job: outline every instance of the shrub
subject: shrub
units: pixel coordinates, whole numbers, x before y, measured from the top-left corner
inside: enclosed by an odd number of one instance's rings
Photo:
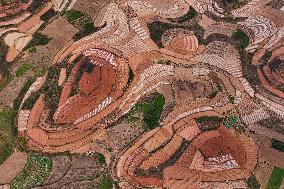
[[[33,46],[31,47],[30,47],[27,49],[29,53],[36,53],[37,51],[37,49]]]
[[[33,47],[43,45],[47,45],[50,41],[52,39],[47,36],[37,32],[33,34],[33,38],[30,43],[29,43],[25,49],[28,49]]]
[[[282,152],[284,152],[284,143],[275,139],[272,139],[272,148],[274,148]]]
[[[24,75],[31,67],[31,65],[26,63],[23,63],[23,64],[19,66],[19,67],[16,71],[16,76],[19,77]]]
[[[249,44],[250,41],[248,35],[247,37],[246,33],[241,30],[238,29],[233,35],[234,36],[232,36],[234,40],[235,40],[237,44],[241,49],[245,49]]]
[[[129,66],[129,75],[127,85],[128,87],[130,85],[134,78],[134,74],[131,68]]]
[[[100,30],[102,28],[100,27],[95,27],[93,22],[89,22],[84,25],[82,27],[79,32],[74,35],[73,39],[76,41],[77,41],[91,34]],[[104,27],[103,25],[102,27]]]
[[[208,98],[211,99],[215,98],[218,92],[219,91],[213,91],[209,94]]]
[[[229,96],[228,99],[230,103],[234,104],[235,98],[234,96]]]
[[[160,64],[169,65],[171,64],[171,61],[169,60],[160,60],[156,62],[156,64]]]
[[[148,27],[150,32],[150,36],[153,41],[158,45],[158,47],[162,48],[163,46],[161,40],[161,36],[162,38],[163,33],[169,29],[176,27],[169,24],[157,21],[155,21],[153,22],[148,24]]]
[[[42,15],[41,15],[40,19],[44,21],[48,21],[53,17],[57,14],[56,13],[54,9],[49,9],[47,12]]]
[[[239,118],[236,116],[232,116],[228,118],[223,121],[224,126],[228,128],[235,126],[239,121]]]
[[[48,0],[40,0],[35,1],[32,1],[32,2],[27,9],[28,12],[34,13],[39,9],[40,9],[48,3]]]
[[[22,109],[25,110],[31,110],[33,107],[35,103],[38,99],[40,95],[40,93],[36,92],[38,93],[33,93],[28,99],[27,98],[23,104]]]

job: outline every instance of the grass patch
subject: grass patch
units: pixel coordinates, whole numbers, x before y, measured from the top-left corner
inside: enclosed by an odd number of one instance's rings
[[[278,150],[279,151],[284,152],[284,143],[275,139],[272,139],[272,146],[271,147]]]
[[[158,93],[154,93],[152,97],[150,99],[140,103],[136,105],[134,109],[143,112],[143,120],[146,124],[146,130],[150,130],[156,128],[158,125],[159,120],[162,112],[163,111],[163,107],[165,103],[165,99],[164,96]]]
[[[16,71],[16,77],[20,77],[24,75],[31,67],[31,65],[27,63],[23,63],[23,64],[19,66],[19,67]]]
[[[272,171],[271,177],[270,178],[266,187],[266,189],[280,189],[281,184],[284,176],[284,169],[282,169],[278,167],[274,167]]]
[[[254,175],[250,177],[249,177],[246,181],[248,188],[249,189],[260,189],[260,185],[255,176]]]
[[[15,143],[15,133],[14,121],[16,114],[16,112],[12,109],[4,108],[0,113],[0,164],[2,164],[6,159],[13,151],[13,150]]]
[[[12,189],[22,189],[31,188],[35,186],[37,186],[43,183],[44,181],[48,176],[52,168],[52,159],[45,155],[35,154],[31,154],[28,159],[28,161],[25,167],[21,173],[12,181]]]
[[[97,187],[97,189],[112,189],[113,187],[113,180],[108,176],[104,176],[101,180]]]

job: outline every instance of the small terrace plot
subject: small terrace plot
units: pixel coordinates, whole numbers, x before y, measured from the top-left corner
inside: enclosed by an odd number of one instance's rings
[[[38,189],[65,188],[75,188],[79,187],[90,188],[97,188],[100,182],[100,179],[102,179],[105,167],[101,166],[96,156],[80,156],[72,155],[70,156],[56,156],[52,158],[53,162],[52,169],[48,178],[39,187],[35,187]]]

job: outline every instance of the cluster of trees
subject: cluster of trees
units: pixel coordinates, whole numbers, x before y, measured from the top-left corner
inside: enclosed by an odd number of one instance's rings
[[[133,111],[139,111],[143,113],[143,120],[145,124],[146,127],[145,130],[151,130],[157,127],[163,110],[163,107],[165,103],[165,99],[163,95],[159,93],[155,93],[150,96],[150,97],[135,105],[135,106],[133,109]]]

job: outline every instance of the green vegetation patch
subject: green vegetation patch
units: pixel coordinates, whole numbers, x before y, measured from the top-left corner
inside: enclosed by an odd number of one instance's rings
[[[35,93],[33,94],[26,100],[25,101],[23,104],[22,109],[25,110],[31,110],[33,107],[35,103],[39,98],[40,97],[40,93]]]
[[[29,89],[31,85],[35,82],[36,79],[34,78],[29,78],[23,86],[18,95],[14,100],[13,103],[13,108],[17,111],[19,108],[24,97],[26,93]]]
[[[93,22],[89,21],[91,22],[88,22],[84,24],[83,25],[80,29],[80,31],[75,34],[73,38],[76,42],[77,41],[87,36],[92,34],[93,33],[99,31],[102,27],[106,26],[105,25],[101,27],[95,27]]]
[[[153,22],[148,24],[148,27],[150,32],[150,36],[153,41],[157,44],[160,49],[161,47],[162,49],[163,45],[161,41],[161,38],[164,32],[175,27],[176,26],[173,26],[169,24],[157,21],[155,21]]]
[[[13,77],[11,73],[9,72],[5,73],[2,75],[3,78],[1,82],[0,83],[0,92],[4,90],[7,85],[12,81]]]
[[[22,189],[31,188],[38,185],[42,184],[49,175],[52,169],[52,159],[45,155],[35,154],[31,154],[28,159],[28,161],[25,167],[21,173],[13,180],[12,185],[12,189]]]
[[[15,143],[15,133],[14,121],[16,113],[13,109],[4,108],[0,113],[0,164],[4,162],[9,155],[13,152],[13,150]]]
[[[204,29],[200,26],[197,24],[193,24],[189,26],[183,26],[182,24],[172,23],[166,22],[168,23],[157,21],[153,21],[155,22],[148,23],[147,26],[149,30],[151,39],[157,44],[159,48],[163,48],[164,47],[162,43],[161,39],[163,35],[167,30],[176,28],[177,29],[184,29],[188,30],[193,31],[196,36],[197,37],[200,44],[203,44],[204,40],[202,38],[203,32],[204,34]]]
[[[272,146],[271,147],[276,149],[282,152],[284,152],[284,143],[275,139],[272,139]]]
[[[33,38],[29,44],[28,44],[26,48],[25,46],[25,49],[29,49],[33,47],[42,45],[46,45],[50,42],[51,38],[50,38],[46,35],[42,34],[38,32],[37,32],[33,34]]]
[[[101,180],[97,187],[97,189],[112,189],[113,187],[113,180],[108,176],[104,176]]]
[[[203,117],[199,117],[195,119],[198,124],[200,125],[200,129],[203,131],[207,131],[214,130],[218,127],[219,127],[223,120],[224,119],[217,116],[201,116]]]
[[[209,99],[211,99],[215,98],[218,92],[219,91],[212,91],[208,96]]]
[[[234,40],[235,40],[237,44],[241,49],[245,49],[249,44],[250,41],[249,38],[246,33],[239,29],[232,35],[234,36],[232,36]]]
[[[16,71],[16,76],[19,77],[24,75],[31,67],[31,65],[27,63],[23,63],[23,64],[19,66],[19,67]]]
[[[245,126],[240,119],[239,116],[235,115],[230,115],[232,116],[226,117],[223,121],[223,125],[227,128],[231,128],[231,127],[235,129],[238,133],[243,133],[245,130]]]
[[[196,118],[197,123],[212,122],[221,123],[223,119],[217,116],[204,116]]]
[[[88,29],[86,30],[91,29],[89,23],[93,22],[92,21],[90,17],[86,14],[82,12],[77,10],[72,9],[67,11],[63,14],[63,17],[67,19],[67,21],[73,25],[81,30]]]
[[[50,67],[48,72],[46,81],[42,87],[38,92],[32,94],[23,104],[22,110],[23,109],[32,109],[35,103],[38,99],[40,95],[41,94],[45,94],[44,101],[45,99],[45,104],[50,111],[49,116],[47,121],[53,122],[53,121],[52,117],[58,107],[58,103],[61,95],[62,87],[58,86],[58,81],[60,73],[61,68],[66,68],[67,70],[67,78],[71,73],[71,71],[75,65],[80,59],[80,58],[69,64],[67,64],[67,59],[65,60],[61,63]],[[42,70],[36,69],[36,74],[40,74],[41,75],[46,72],[47,67]]]
[[[169,60],[160,60],[156,62],[153,63],[159,64],[170,65],[171,63],[171,61]]]
[[[266,187],[266,189],[280,189],[281,184],[284,177],[284,169],[282,169],[278,167],[274,167],[272,171],[271,177],[270,178]]]
[[[33,13],[33,14],[35,13],[40,9],[45,6],[48,2],[48,0],[39,0],[41,1],[37,0],[39,1],[32,1],[32,2],[27,9],[27,11]],[[25,0],[26,2],[28,1],[26,0]]]
[[[76,42],[77,41],[93,33],[99,31],[101,28],[105,27],[106,24],[100,27],[95,27],[93,22],[92,20],[87,14],[77,10],[72,9],[67,11],[63,14],[63,17],[67,19],[67,21],[80,30],[80,31],[75,34],[73,38]]]
[[[260,185],[255,176],[254,175],[250,177],[249,177],[246,181],[248,188],[249,189],[260,189]]]
[[[62,87],[58,86],[58,81],[61,68],[61,65],[58,66],[53,68],[49,70],[47,77],[47,80],[39,92],[45,94],[44,98],[45,102],[45,104],[50,111],[49,115],[49,119],[50,121],[53,120],[52,117],[58,107],[58,104],[62,90]]]
[[[127,86],[128,87],[130,85],[134,78],[134,74],[131,68],[129,67],[128,79]]]
[[[30,53],[36,53],[37,51],[36,47],[32,46],[33,47],[30,47],[26,50]]]
[[[225,0],[225,4],[226,4],[228,9],[230,10],[233,9],[237,9],[245,5],[247,2],[246,0]]]
[[[56,11],[53,9],[49,9],[47,12],[42,15],[41,15],[40,19],[44,21],[48,21],[53,17],[56,15]]]
[[[101,165],[102,165],[106,164],[105,157],[104,155],[100,153],[96,153],[96,155],[100,164]]]
[[[156,128],[158,125],[159,120],[162,112],[163,111],[163,107],[165,103],[165,99],[164,96],[158,93],[154,93],[150,99],[143,102],[137,104],[134,109],[143,112],[143,120],[146,124],[147,127],[146,130],[150,130]]]

